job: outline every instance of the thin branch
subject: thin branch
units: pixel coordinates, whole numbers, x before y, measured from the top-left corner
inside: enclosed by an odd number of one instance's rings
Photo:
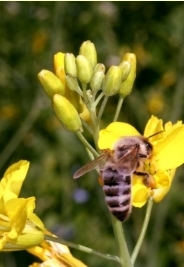
[[[152,209],[153,203],[152,199],[150,198],[148,201],[147,209],[146,212],[144,221],[142,227],[138,240],[131,257],[132,261],[133,265],[134,264],[136,259],[139,252],[144,239],[148,225],[149,222]]]
[[[108,96],[105,96],[103,100],[98,114],[97,121],[99,122],[101,118],[106,105],[108,100]]]
[[[121,109],[124,99],[123,97],[119,97],[119,98],[116,110],[115,115],[113,121],[113,122],[117,121],[120,113]]]
[[[93,157],[98,157],[99,155],[96,151],[89,143],[85,138],[80,131],[77,131],[76,134],[81,141],[84,145],[84,146],[90,150],[90,152],[95,156]]]
[[[51,236],[45,235],[45,239],[46,241],[50,241],[62,244],[67,246],[81,251],[87,253],[92,254],[105,259],[117,262],[119,263],[120,261],[118,257],[114,255],[106,254],[99,252],[95,250],[79,244],[76,244],[72,242],[64,240],[63,239]]]

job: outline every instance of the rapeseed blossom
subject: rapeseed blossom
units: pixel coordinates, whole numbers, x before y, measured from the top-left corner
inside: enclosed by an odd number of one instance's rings
[[[7,251],[12,251],[25,249],[36,245],[41,243],[44,239],[44,234],[43,232],[44,226],[40,219],[36,215],[33,211],[35,207],[35,197],[23,198],[18,198],[22,185],[27,173],[29,166],[29,162],[25,160],[21,160],[8,168],[0,182],[0,250]]]
[[[160,202],[168,192],[171,186],[174,175],[177,167],[178,167],[184,163],[184,125],[181,120],[174,124],[168,122],[164,125],[162,120],[152,115],[146,125],[143,136],[147,138],[153,147],[153,151],[151,157],[150,157],[144,161],[144,171],[148,173],[152,180],[152,186],[148,187],[143,183],[143,179],[140,179],[140,176],[133,175],[133,179],[132,184],[133,184],[132,193],[132,202],[133,206],[138,207],[142,207],[146,203],[148,198],[152,197],[155,202]],[[113,149],[114,144],[120,137],[127,136],[140,136],[140,133],[132,126],[130,124],[118,122],[114,122],[109,125],[106,129],[100,131],[98,143],[100,149]]]

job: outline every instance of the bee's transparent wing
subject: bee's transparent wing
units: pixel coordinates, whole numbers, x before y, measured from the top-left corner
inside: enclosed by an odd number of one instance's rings
[[[110,155],[109,151],[106,152],[102,155],[95,159],[89,162],[81,168],[76,172],[75,173],[73,177],[74,179],[78,178],[87,173],[98,167],[99,167],[104,164],[107,159],[108,159]]]

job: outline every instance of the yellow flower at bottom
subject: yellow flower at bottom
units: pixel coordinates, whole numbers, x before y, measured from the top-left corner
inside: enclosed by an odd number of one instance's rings
[[[35,207],[35,197],[26,198],[18,198],[19,193],[21,189],[22,185],[29,167],[29,162],[22,160],[8,168],[0,182],[0,250],[6,251],[27,249],[27,247],[34,246],[42,242],[44,238],[43,228],[44,229],[43,224],[33,211]]]
[[[184,163],[184,126],[181,121],[176,122],[178,123],[173,124],[169,122],[164,125],[162,120],[152,115],[145,128],[144,135],[148,139],[151,144],[153,148],[152,154],[149,158],[144,161],[142,172],[148,173],[152,182],[151,186],[147,187],[143,182],[143,179],[141,177],[134,174],[132,184],[133,185],[132,192],[132,202],[133,206],[138,207],[142,207],[146,203],[148,198],[152,197],[155,202],[161,201],[170,189],[175,172],[176,168]],[[100,131],[98,143],[100,149],[113,149],[115,144],[120,137],[135,136],[141,136],[134,127],[128,124],[119,122],[114,122],[109,125],[106,129]]]

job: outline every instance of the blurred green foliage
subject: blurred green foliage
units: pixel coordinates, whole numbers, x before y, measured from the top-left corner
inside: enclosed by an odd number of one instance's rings
[[[0,9],[0,118],[1,150],[0,157],[1,177],[9,165],[21,159],[25,159],[31,162],[30,169],[22,191],[22,196],[27,197],[34,195],[36,199],[36,212],[44,222],[47,228],[56,234],[68,240],[88,246],[105,253],[116,254],[116,249],[110,219],[101,189],[97,181],[95,171],[75,182],[71,176],[80,166],[88,161],[85,150],[73,133],[66,132],[60,125],[54,115],[50,102],[42,90],[37,78],[37,73],[42,69],[53,69],[53,56],[57,51],[70,52],[76,55],[82,42],[88,39],[95,43],[98,54],[98,62],[102,62],[108,67],[113,64],[118,64],[121,59],[126,52],[132,52],[136,54],[137,60],[137,77],[132,94],[126,98],[119,120],[130,122],[142,133],[147,119],[153,114],[167,121],[184,120],[184,2],[83,2],[0,2]],[[155,205],[147,236],[135,266],[160,267],[184,267],[184,215],[183,210],[184,204],[183,191],[184,187],[183,168],[180,168],[171,191],[161,204]],[[130,218],[125,224],[125,230],[130,249],[132,250],[139,233],[144,216],[145,208],[141,209],[134,209]],[[37,260],[24,251],[13,253],[0,253],[0,266],[13,267],[25,267]],[[115,264],[78,251],[72,250],[73,254],[88,265],[97,267],[106,266],[111,267]],[[102,127],[107,125],[111,121],[118,99],[114,97],[109,102],[102,123]]]

